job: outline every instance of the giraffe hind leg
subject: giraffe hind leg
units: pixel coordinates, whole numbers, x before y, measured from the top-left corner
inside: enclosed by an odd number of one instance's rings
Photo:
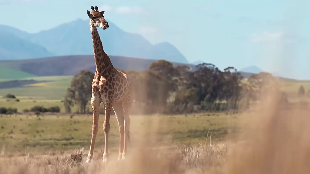
[[[106,102],[105,105],[105,119],[103,124],[103,128],[105,136],[105,145],[103,157],[103,162],[106,162],[108,157],[108,140],[110,128],[110,116],[112,108],[112,106],[111,102]]]
[[[125,130],[124,147],[122,159],[125,159],[125,154],[127,151],[127,146],[130,141],[130,111],[133,101],[132,95],[128,95],[124,100],[122,103],[124,111]]]
[[[118,123],[120,136],[119,145],[119,153],[118,160],[121,160],[122,159],[122,155],[124,147],[124,119],[123,108],[122,103],[115,103],[114,105],[113,103],[113,108],[115,112]]]

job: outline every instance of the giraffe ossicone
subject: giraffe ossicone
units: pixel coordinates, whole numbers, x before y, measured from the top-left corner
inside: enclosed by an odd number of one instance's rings
[[[90,162],[93,156],[94,146],[98,130],[99,112],[100,103],[103,103],[105,107],[105,117],[103,125],[103,129],[105,134],[105,146],[103,156],[103,161],[106,162],[108,158],[108,140],[110,128],[110,116],[112,109],[114,110],[118,123],[120,135],[119,150],[119,154],[118,159],[125,159],[125,154],[127,150],[127,145],[130,140],[130,134],[129,130],[130,124],[130,120],[129,116],[131,107],[133,102],[133,85],[126,74],[116,69],[113,65],[110,58],[104,50],[102,44],[97,28],[98,26],[104,30],[110,27],[103,15],[105,11],[98,11],[98,7],[91,6],[92,12],[87,10],[87,14],[90,19],[90,27],[93,43],[94,57],[96,66],[96,70],[92,84],[92,93],[91,102],[93,114],[92,134],[90,148],[86,162]]]

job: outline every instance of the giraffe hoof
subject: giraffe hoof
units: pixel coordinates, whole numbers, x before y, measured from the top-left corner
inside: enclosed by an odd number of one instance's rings
[[[106,163],[108,158],[108,155],[107,154],[103,154],[103,163]]]
[[[91,158],[88,157],[85,162],[88,163],[92,162],[91,161]]]
[[[126,158],[125,159],[125,154],[122,154],[121,160],[125,160]]]

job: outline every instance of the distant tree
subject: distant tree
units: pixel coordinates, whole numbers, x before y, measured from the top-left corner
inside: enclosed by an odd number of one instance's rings
[[[6,98],[16,98],[16,96],[12,94],[7,94],[3,97]]]
[[[0,114],[10,114],[17,113],[17,109],[16,108],[12,108],[8,107],[10,108],[0,107]]]
[[[302,84],[299,88],[298,92],[298,96],[301,97],[305,95],[305,90]]]
[[[157,62],[153,62],[150,66],[149,70],[156,72],[158,72],[164,74],[168,76],[173,76],[175,72],[175,70],[172,63],[169,62],[165,60],[158,60]]]
[[[73,77],[70,88],[68,88],[64,97],[64,104],[66,112],[71,112],[71,107],[77,104],[81,113],[86,113],[87,109],[86,108],[87,104],[91,97],[92,87],[92,81],[94,77],[94,73],[90,71],[82,70],[80,72]]]
[[[248,82],[251,95],[251,99],[254,100],[262,99],[266,96],[264,95],[271,92],[278,92],[279,89],[278,84],[276,81],[276,80],[272,74],[265,72],[261,72],[261,73],[252,75],[248,78]],[[259,96],[261,97],[258,97]]]

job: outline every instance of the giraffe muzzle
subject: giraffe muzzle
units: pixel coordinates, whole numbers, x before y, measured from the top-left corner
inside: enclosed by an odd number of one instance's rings
[[[109,28],[109,24],[107,22],[104,26],[104,30],[105,29]]]

